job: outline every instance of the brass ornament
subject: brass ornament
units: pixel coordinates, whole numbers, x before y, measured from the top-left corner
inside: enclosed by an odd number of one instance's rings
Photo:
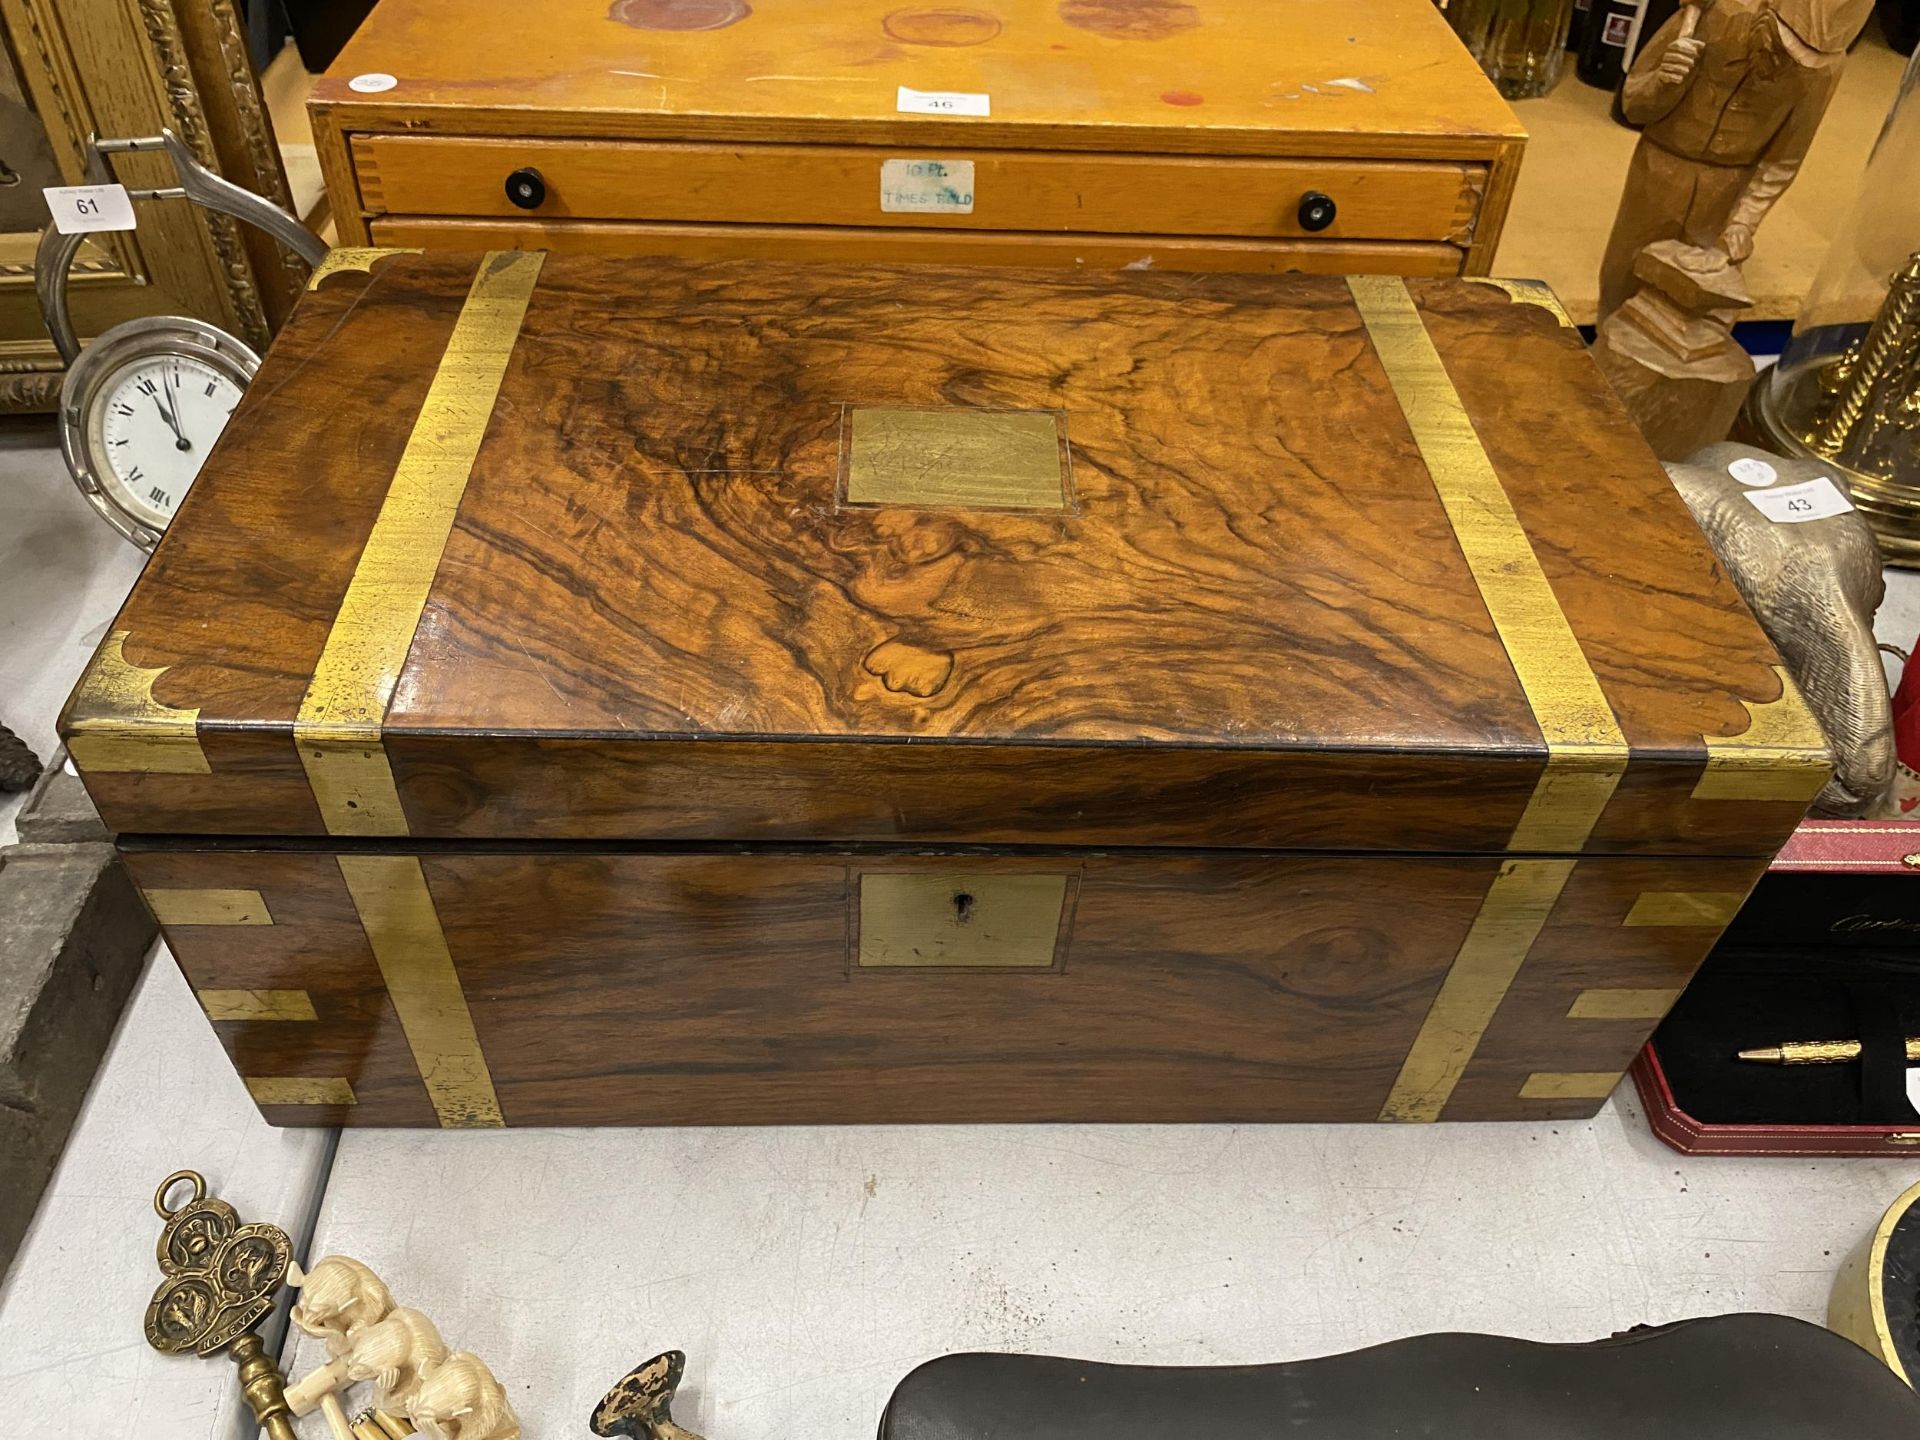
[[[1071,910],[1075,878],[1065,873],[985,874],[869,871],[858,876],[857,933],[853,956],[859,969],[961,967],[1045,970],[1060,968],[1062,930]]]
[[[1622,924],[1629,927],[1691,927],[1721,930],[1730,924],[1746,900],[1746,891],[1647,891],[1637,897]]]
[[[1920,565],[1920,252],[1914,253],[1891,278],[1888,290],[1866,333],[1842,353],[1813,360],[1785,375],[1763,375],[1748,394],[1741,426],[1768,449],[1837,470],[1855,505],[1873,528],[1887,563],[1909,567]]]
[[[1504,291],[1512,303],[1532,305],[1548,312],[1562,328],[1575,329],[1575,323],[1549,285],[1542,281],[1488,276],[1468,276],[1463,278],[1469,283],[1484,285]]]
[[[1621,1071],[1597,1072],[1536,1072],[1529,1074],[1518,1092],[1521,1099],[1550,1101],[1569,1100],[1589,1101],[1607,1099],[1625,1076]]]
[[[1735,585],[1785,662],[1776,702],[1743,701],[1750,720],[1737,734],[1703,737],[1708,759],[1693,798],[1814,804],[1815,814],[1838,816],[1871,813],[1890,790],[1895,774],[1891,702],[1871,623],[1885,595],[1881,558],[1865,517],[1852,507],[1785,524],[1758,508],[1764,498],[1812,485],[1848,499],[1836,466],[1776,456],[1738,444],[1717,444],[1667,467],[1668,474]]]
[[[255,1420],[271,1440],[298,1440],[284,1393],[284,1378],[252,1327],[268,1314],[292,1264],[291,1241],[282,1229],[263,1222],[243,1223],[232,1206],[208,1194],[204,1176],[186,1169],[166,1176],[154,1194],[154,1210],[165,1221],[155,1254],[164,1278],[147,1306],[144,1327],[149,1345],[164,1354],[196,1353],[204,1358],[226,1348],[237,1369],[237,1379]],[[169,1209],[168,1198],[181,1184],[191,1184],[191,1197],[184,1203]]]
[[[223,1349],[267,1315],[292,1261],[290,1240],[278,1227],[263,1223],[243,1224],[230,1204],[208,1195],[204,1178],[191,1170],[168,1175],[154,1195],[154,1209],[166,1221],[157,1246],[157,1261],[165,1278],[146,1307],[145,1331],[149,1344],[163,1353],[194,1352],[204,1357]],[[166,1197],[183,1182],[190,1182],[194,1190],[189,1202],[169,1210]]]
[[[1682,992],[1679,988],[1626,988],[1605,987],[1582,990],[1568,1009],[1568,1019],[1601,1021],[1662,1020],[1678,1001]]]
[[[1847,1258],[1834,1282],[1827,1315],[1827,1328],[1851,1340],[1885,1363],[1902,1380],[1913,1385],[1914,1375],[1908,1364],[1912,1354],[1910,1339],[1904,1349],[1896,1334],[1911,1335],[1904,1322],[1912,1316],[1911,1285],[1889,1284],[1890,1261],[1896,1278],[1907,1270],[1900,1252],[1910,1261],[1915,1208],[1920,1205],[1920,1184],[1901,1194]]]
[[[133,664],[123,652],[130,633],[115,630],[101,643],[69,702],[66,728],[68,749],[77,767],[84,773],[210,774],[211,769],[197,736],[198,708],[181,709],[155,699],[154,686],[169,667],[144,667]]]

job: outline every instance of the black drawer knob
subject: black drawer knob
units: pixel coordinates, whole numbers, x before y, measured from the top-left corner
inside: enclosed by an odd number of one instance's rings
[[[1300,199],[1297,214],[1299,226],[1307,232],[1318,232],[1327,229],[1333,222],[1336,216],[1336,205],[1332,198],[1320,191],[1307,191]]]
[[[538,208],[545,200],[547,192],[546,185],[540,172],[535,167],[527,166],[515,170],[506,178],[505,192],[511,203],[520,208],[530,210]],[[1330,212],[1332,202],[1328,202]]]

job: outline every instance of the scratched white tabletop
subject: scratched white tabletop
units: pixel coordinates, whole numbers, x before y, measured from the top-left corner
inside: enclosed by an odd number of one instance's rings
[[[197,1168],[245,1220],[270,1220],[295,1233],[310,1224],[323,1180],[332,1132],[275,1130],[261,1120],[169,955],[156,948],[118,1029],[38,1214],[0,1289],[0,1391],[7,1428],[20,1435],[85,1437],[94,1440],[235,1440],[249,1432],[228,1361],[159,1355],[144,1343],[144,1306],[160,1278],[154,1255],[161,1224],[151,1205],[161,1178],[180,1168]]]
[[[1637,1323],[1751,1309],[1819,1319],[1843,1255],[1920,1169],[1920,1161],[1686,1160],[1653,1140],[1625,1091],[1593,1123],[1495,1127],[1092,1127],[343,1133],[313,1251],[354,1254],[386,1276],[398,1300],[429,1313],[450,1345],[476,1351],[505,1383],[530,1437],[579,1437],[602,1390],[645,1356],[673,1346],[689,1352],[688,1378],[674,1418],[712,1440],[861,1440],[872,1435],[890,1388],[918,1363],[944,1352],[979,1348],[1058,1353],[1123,1362],[1222,1364],[1311,1356],[1430,1330],[1471,1329],[1553,1340],[1588,1340]],[[325,1358],[311,1340],[297,1341],[289,1369],[299,1374]]]

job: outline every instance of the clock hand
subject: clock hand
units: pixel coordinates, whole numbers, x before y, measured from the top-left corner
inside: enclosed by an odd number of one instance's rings
[[[176,448],[183,452],[191,449],[191,443],[185,435],[178,418],[179,411],[177,394],[165,368],[161,372],[162,387],[166,393],[168,402],[168,420],[176,436]]]
[[[176,449],[186,451],[191,449],[191,444],[185,436],[174,413],[160,399],[159,392],[148,392],[163,420],[174,433]]]

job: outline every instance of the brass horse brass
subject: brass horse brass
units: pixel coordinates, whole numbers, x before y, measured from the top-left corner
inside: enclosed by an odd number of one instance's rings
[[[271,1440],[297,1440],[284,1394],[284,1379],[253,1326],[267,1315],[292,1263],[291,1242],[283,1230],[266,1223],[241,1223],[232,1206],[208,1195],[204,1177],[188,1169],[169,1175],[154,1193],[154,1210],[166,1221],[157,1246],[157,1261],[165,1277],[150,1300],[145,1317],[145,1335],[152,1348],[171,1355],[192,1351],[204,1357],[228,1348],[242,1390],[255,1419]],[[191,1199],[170,1210],[166,1197],[181,1183],[191,1183]]]
[[[194,1352],[204,1357],[223,1349],[267,1314],[292,1260],[289,1238],[277,1227],[265,1223],[242,1224],[231,1205],[207,1195],[203,1176],[182,1170],[164,1180],[154,1199],[155,1210],[167,1222],[158,1241],[157,1260],[165,1278],[154,1294],[146,1311],[145,1328],[148,1342],[162,1353]],[[165,1197],[177,1184],[190,1181],[194,1189],[190,1201],[169,1211]]]

